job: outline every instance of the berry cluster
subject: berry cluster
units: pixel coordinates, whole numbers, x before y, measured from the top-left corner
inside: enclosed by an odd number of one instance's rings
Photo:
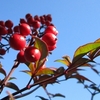
[[[17,60],[22,63],[29,62],[34,62],[40,59],[41,55],[41,51],[38,48],[34,47],[34,45],[35,39],[34,41],[33,36],[36,37],[40,38],[43,41],[47,44],[48,51],[53,51],[56,47],[57,40],[57,36],[58,32],[54,25],[52,23],[52,18],[50,14],[46,15],[40,16],[37,15],[33,16],[29,13],[25,15],[25,18],[21,18],[20,21],[19,25],[14,26],[13,22],[10,20],[8,20],[4,22],[5,21],[0,21],[0,55],[4,55],[6,52],[10,47],[13,48],[15,50],[19,50],[19,53],[17,55]],[[9,44],[4,44],[2,43],[2,39],[6,40],[8,43]],[[3,48],[6,47],[6,50]],[[9,47],[7,47],[8,45]]]

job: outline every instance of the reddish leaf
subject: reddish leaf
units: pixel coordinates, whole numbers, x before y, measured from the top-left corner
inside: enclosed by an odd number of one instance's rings
[[[90,82],[95,83],[93,82],[84,76],[79,74],[75,74],[77,75],[73,75],[68,78],[75,78],[79,80],[80,82],[84,82],[85,80]]]
[[[37,79],[39,80],[35,80],[35,84],[37,82],[40,82],[47,79],[51,78],[53,76],[48,75],[45,75],[41,76]],[[58,83],[56,82],[56,78],[51,79],[53,80],[49,80],[40,84],[41,86],[46,87],[48,83],[49,84]]]
[[[17,85],[11,82],[8,82],[6,85],[6,87],[13,89],[17,91],[19,91],[19,89]]]
[[[1,73],[5,76],[6,76],[6,72],[1,66],[0,69],[0,73]]]
[[[82,58],[78,60],[79,61],[74,62],[73,61],[71,67],[77,67],[82,66],[89,62],[91,60],[86,58]]]

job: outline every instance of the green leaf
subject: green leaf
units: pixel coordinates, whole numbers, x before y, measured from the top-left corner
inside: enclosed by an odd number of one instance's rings
[[[10,77],[9,81],[10,80],[17,79],[14,77]]]
[[[35,67],[37,71],[38,70],[45,64],[46,58],[45,58],[41,60],[40,60],[35,63]]]
[[[24,71],[20,71],[26,73],[31,76],[32,76],[32,72],[28,70],[22,70]]]
[[[68,61],[64,59],[65,60],[59,59],[57,60],[55,60],[55,62],[59,62],[69,67],[70,65],[69,61]]]
[[[41,60],[47,57],[48,53],[48,49],[46,43],[40,39],[36,37],[35,38],[35,42],[34,46],[40,50],[41,52],[41,56],[40,60]]]
[[[74,55],[73,62],[74,62],[81,58],[85,55],[91,51],[95,49],[100,48],[100,43],[98,42],[94,42],[96,43],[89,43],[79,47],[75,52]]]
[[[35,70],[35,64],[34,63],[30,63],[28,67],[30,70],[30,71],[34,72]]]
[[[39,75],[44,75],[42,74],[46,75],[50,74],[54,74],[54,71],[49,68],[45,68],[38,70],[39,71],[35,74],[38,76]]]
[[[6,72],[1,66],[0,69],[0,73],[1,73],[5,76],[6,76]]]
[[[72,61],[71,60],[69,56],[63,56],[62,58],[66,60],[71,64]]]
[[[11,82],[8,82],[6,85],[6,87],[13,89],[17,91],[19,91],[19,89],[17,85]]]

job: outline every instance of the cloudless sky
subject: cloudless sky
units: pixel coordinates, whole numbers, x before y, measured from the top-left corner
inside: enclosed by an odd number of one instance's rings
[[[25,14],[30,13],[34,16],[34,15],[38,15],[51,14],[53,19],[53,22],[59,32],[58,37],[57,48],[54,50],[52,55],[48,57],[48,62],[45,64],[49,67],[58,67],[63,66],[62,64],[55,62],[54,61],[54,60],[59,59],[64,55],[68,55],[72,58],[75,51],[78,47],[82,45],[87,43],[92,42],[99,38],[100,34],[100,0],[8,0],[10,1],[5,0],[1,0],[0,3],[0,20],[2,20],[6,21],[6,20],[10,19],[14,22],[14,26],[19,24],[19,19],[21,18],[25,18]],[[77,84],[77,79],[74,79],[63,82],[60,83],[62,84],[48,85],[48,88],[47,86],[48,91],[55,94],[56,93],[60,93],[64,94],[67,98],[62,98],[58,97],[51,99],[54,100],[90,100],[91,95],[90,94],[85,88],[84,90],[84,86],[80,84]],[[27,83],[30,77],[26,74],[19,72],[19,71],[27,69],[27,67],[23,64],[22,63],[12,76],[18,77],[17,78],[17,80],[12,81],[14,82],[20,87],[18,88],[23,88]],[[7,72],[8,73],[12,66],[16,57],[17,51],[11,50],[9,53],[4,56],[4,60],[0,60],[4,68]],[[41,100],[38,98],[34,96],[38,95],[43,96],[47,98],[49,98],[48,97],[45,92],[42,88],[40,88],[30,95],[26,97],[19,99],[20,100]],[[98,76],[88,69],[85,73],[81,72],[86,76],[99,84],[100,83],[100,79]],[[8,88],[6,88],[0,96],[0,98],[4,97],[6,94],[6,90],[8,90]],[[100,95],[96,95],[94,99],[94,100],[98,100],[100,99]],[[3,77],[0,73],[0,78]],[[100,60],[98,59],[97,59],[99,63]]]

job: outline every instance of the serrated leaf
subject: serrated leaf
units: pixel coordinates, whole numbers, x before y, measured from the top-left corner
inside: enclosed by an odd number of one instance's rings
[[[78,60],[91,51],[95,49],[100,48],[100,43],[96,42],[98,43],[89,43],[79,47],[75,52],[74,55],[73,62],[77,61]]]
[[[19,91],[19,89],[17,85],[11,82],[8,82],[6,85],[6,87],[13,89],[17,91]]]
[[[55,62],[59,62],[69,67],[70,66],[70,62],[64,59],[65,60],[59,59],[57,60],[55,60]]]
[[[6,72],[1,66],[0,69],[0,73],[4,75],[5,76],[6,76]]]
[[[59,93],[57,93],[55,94],[51,95],[54,97],[61,97],[65,98],[65,96]]]
[[[38,76],[39,75],[44,75],[42,74],[46,75],[50,74],[54,74],[54,71],[49,68],[45,68],[38,70],[39,71],[35,74]]]
[[[48,49],[46,43],[40,39],[36,37],[35,38],[34,36],[35,40],[34,46],[40,50],[41,52],[41,56],[40,60],[41,60],[47,57],[48,53]]]
[[[38,97],[42,100],[50,100],[41,96],[35,96]]]

